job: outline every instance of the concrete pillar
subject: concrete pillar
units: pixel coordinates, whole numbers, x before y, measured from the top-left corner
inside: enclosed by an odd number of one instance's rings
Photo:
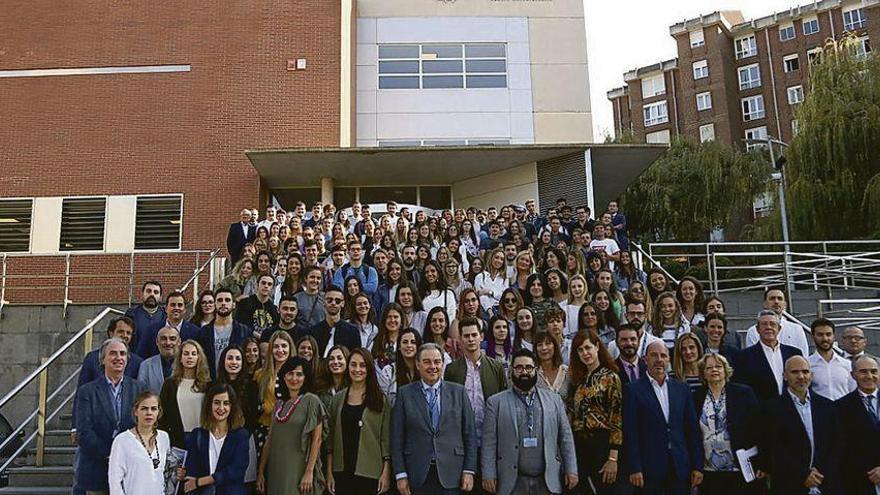
[[[330,177],[321,177],[321,201],[325,204],[329,203],[333,203],[334,199],[334,179]]]

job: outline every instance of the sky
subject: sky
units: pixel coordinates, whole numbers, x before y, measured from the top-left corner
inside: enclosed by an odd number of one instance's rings
[[[607,134],[613,134],[614,125],[611,105],[606,96],[607,91],[624,85],[623,74],[629,70],[676,57],[675,41],[669,34],[669,25],[719,10],[741,10],[746,19],[763,16],[811,2],[800,0],[584,0],[586,23],[591,100],[593,117],[594,142],[602,142]]]

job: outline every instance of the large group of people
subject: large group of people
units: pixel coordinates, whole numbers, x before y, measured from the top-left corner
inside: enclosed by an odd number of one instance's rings
[[[630,252],[625,219],[614,201],[593,221],[589,208],[560,201],[544,216],[532,199],[522,207],[447,210],[431,216],[390,203],[377,219],[365,204],[338,211],[332,204],[298,205],[288,213],[270,205],[262,222],[250,208],[229,229],[230,274],[193,301],[153,280],[143,283],[140,303],[109,324],[106,341],[84,361],[74,407],[75,493],[160,494],[176,481],[178,493],[299,495],[452,494],[466,492],[508,495],[587,494],[880,494],[880,421],[878,417],[878,359],[866,353],[866,338],[859,327],[845,328],[838,343],[834,322],[818,318],[809,330],[784,320],[785,291],[768,287],[755,326],[745,332],[745,347],[728,326],[724,301],[690,276],[677,281],[659,267],[643,272]],[[169,453],[178,448],[186,452],[185,465],[166,474]]]

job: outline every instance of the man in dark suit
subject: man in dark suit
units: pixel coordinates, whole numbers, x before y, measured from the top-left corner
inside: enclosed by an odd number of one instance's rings
[[[638,380],[641,376],[645,375],[647,368],[645,361],[638,354],[640,340],[639,329],[629,324],[625,324],[620,326],[617,332],[615,340],[619,355],[615,361],[618,368],[618,374],[623,384]]]
[[[360,335],[358,329],[350,323],[341,319],[341,314],[345,304],[343,290],[335,286],[330,286],[325,293],[324,300],[324,310],[325,316],[324,320],[309,328],[308,332],[318,343],[317,355],[322,358],[326,358],[329,351],[334,345],[345,345],[349,350],[361,347]]]
[[[869,356],[860,356],[853,364],[852,376],[857,381],[857,389],[836,401],[845,446],[842,475],[845,485],[845,493],[855,495],[877,495],[880,491],[880,423],[878,407],[878,383],[880,383],[880,371],[877,360]]]
[[[235,303],[232,292],[224,287],[216,290],[214,295],[215,303],[215,317],[213,321],[203,327],[198,340],[204,351],[212,378],[217,377],[217,369],[223,364],[218,362],[222,350],[229,346],[238,346],[253,333],[249,327],[233,319],[232,315],[235,309]]]
[[[733,365],[735,372],[733,376],[733,381],[750,386],[762,403],[766,400],[780,396],[784,390],[783,371],[785,362],[792,357],[802,355],[798,348],[780,343],[778,337],[780,329],[779,317],[773,310],[762,310],[758,315],[757,327],[760,339],[758,343],[744,349],[736,357]]]
[[[762,416],[763,430],[759,443],[759,466],[771,475],[771,493],[775,495],[804,495],[818,493],[825,495],[841,494],[839,473],[842,453],[842,434],[836,409],[832,402],[818,394],[810,394],[811,372],[809,363],[803,356],[797,355],[788,359],[785,364],[784,375],[787,386],[786,392],[767,401]]]
[[[649,344],[646,353],[647,371],[639,380],[628,384],[624,387],[623,412],[624,443],[630,483],[646,495],[687,495],[691,488],[699,485],[703,477],[704,452],[698,419],[690,390],[686,384],[668,379],[666,370],[669,364],[669,353],[663,341]]]
[[[74,472],[75,486],[88,492],[105,492],[109,491],[108,480],[108,460],[113,440],[116,435],[134,426],[134,420],[131,413],[135,397],[146,389],[142,383],[125,375],[125,370],[128,360],[128,350],[126,344],[118,338],[109,338],[100,347],[100,354],[103,371],[102,376],[80,388],[76,396],[76,427],[79,439],[78,453]]]
[[[472,490],[477,464],[477,441],[475,435],[473,410],[464,388],[458,384],[441,380],[443,369],[443,356],[441,348],[432,342],[421,345],[416,357],[416,365],[421,380],[402,386],[398,391],[392,414],[391,427],[391,451],[397,489],[400,495],[455,495]]]
[[[254,241],[256,234],[256,227],[251,224],[252,214],[249,209],[242,209],[240,213],[240,222],[231,223],[229,230],[226,243],[232,266],[236,264],[241,257],[244,246],[248,243]]]

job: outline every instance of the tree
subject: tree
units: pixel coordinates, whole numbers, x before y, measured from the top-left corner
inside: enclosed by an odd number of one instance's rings
[[[751,210],[752,200],[757,194],[766,190],[770,169],[769,160],[760,152],[745,154],[738,152],[719,142],[696,143],[692,140],[679,138],[674,141],[667,152],[627,188],[621,199],[621,210],[626,212],[629,229],[643,240],[705,241],[713,229],[727,226]]]
[[[786,152],[787,160],[785,167],[789,218],[791,226],[792,239],[838,239],[876,237],[880,232],[880,57],[863,55],[858,38],[849,37],[826,45],[818,63],[809,67],[811,72],[809,93],[795,115],[799,123],[799,132]]]

